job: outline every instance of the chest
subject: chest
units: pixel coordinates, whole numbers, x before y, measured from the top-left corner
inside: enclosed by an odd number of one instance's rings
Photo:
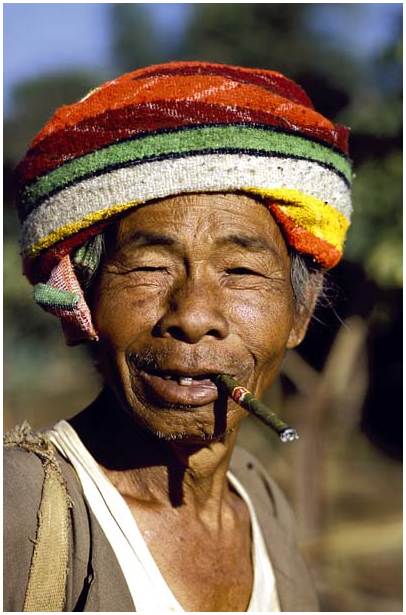
[[[204,525],[194,522],[187,523],[183,518],[171,519],[144,518],[137,513],[137,521],[146,542],[166,582],[174,595],[185,611],[221,611],[226,612],[245,611],[249,604],[253,583],[253,570],[251,554],[251,540],[249,514],[244,512],[238,522],[211,532]]]

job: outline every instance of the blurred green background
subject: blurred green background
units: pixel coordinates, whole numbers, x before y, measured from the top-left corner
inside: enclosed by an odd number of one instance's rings
[[[35,134],[57,106],[74,101],[103,80],[147,64],[175,59],[197,59],[269,68],[285,73],[303,86],[320,112],[352,128],[350,146],[355,169],[353,221],[343,262],[328,276],[328,298],[318,309],[304,344],[287,356],[279,382],[265,395],[270,404],[300,430],[302,438],[293,447],[280,445],[270,433],[253,419],[246,420],[239,442],[255,454],[284,488],[297,514],[300,545],[315,577],[323,611],[402,611],[402,479],[401,475],[402,423],[402,4],[283,4],[34,4],[4,5],[5,46],[4,203],[4,417],[6,429],[27,418],[35,428],[77,412],[93,398],[99,387],[97,376],[83,348],[66,348],[58,322],[33,304],[31,288],[21,274],[18,247],[18,224],[14,209],[13,168]],[[88,33],[85,28],[85,13],[92,26]],[[61,23],[66,37],[57,38]],[[18,72],[18,58],[25,69]]]

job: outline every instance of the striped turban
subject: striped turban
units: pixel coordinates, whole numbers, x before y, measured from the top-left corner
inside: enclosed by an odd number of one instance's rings
[[[149,201],[182,193],[243,191],[262,197],[281,228],[287,243],[296,251],[311,256],[322,268],[330,268],[340,260],[351,213],[351,165],[348,155],[348,129],[333,123],[316,111],[306,93],[296,84],[278,72],[199,62],[178,62],[158,65],[133,71],[98,87],[79,102],[60,108],[35,138],[17,170],[18,208],[22,226],[21,247],[25,273],[36,286],[35,296],[38,302],[61,318],[68,340],[72,343],[97,337],[73,264],[72,254],[119,215]]]

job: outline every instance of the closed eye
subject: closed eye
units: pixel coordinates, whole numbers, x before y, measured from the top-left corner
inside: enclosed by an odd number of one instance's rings
[[[228,274],[237,275],[262,275],[256,271],[253,270],[245,267],[237,267],[235,268],[231,268],[226,270],[227,275]]]
[[[134,267],[133,271],[147,272],[154,271],[167,271],[167,268],[165,267],[160,267],[146,266],[143,266],[135,268]]]

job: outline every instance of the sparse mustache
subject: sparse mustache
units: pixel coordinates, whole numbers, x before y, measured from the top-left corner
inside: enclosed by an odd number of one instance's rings
[[[219,357],[219,353],[209,349],[195,349],[188,351],[177,352],[167,347],[159,349],[148,348],[130,353],[128,357],[129,362],[135,366],[138,370],[161,370],[166,368],[181,367],[184,369],[210,371],[214,373],[240,373],[252,367],[252,363],[247,358],[237,357],[229,353]]]

